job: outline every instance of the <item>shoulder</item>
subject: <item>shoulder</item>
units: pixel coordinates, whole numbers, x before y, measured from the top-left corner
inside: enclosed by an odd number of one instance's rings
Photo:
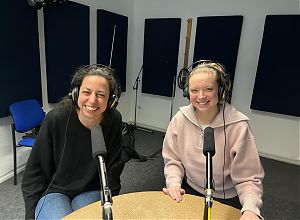
[[[56,107],[52,109],[47,113],[48,117],[62,117],[68,115],[72,110],[73,112],[73,108],[71,106],[67,108],[68,107],[64,107],[61,106],[57,107]],[[75,111],[75,106],[74,109]]]
[[[105,120],[109,119],[112,120],[122,121],[122,116],[120,112],[116,109],[115,108],[111,108],[107,110],[106,110],[104,114]]]
[[[181,123],[184,119],[184,121],[188,121],[197,126],[198,126],[198,124],[195,113],[194,106],[193,108],[192,104],[189,104],[189,105],[181,107],[180,108],[180,109],[177,114],[178,121],[179,119]]]
[[[170,122],[168,126],[169,129],[178,129],[183,130],[192,128],[196,126],[197,127],[198,125],[194,110],[193,106],[191,105],[186,105],[188,106],[184,106],[180,107],[179,111],[176,113]]]
[[[229,103],[224,104],[226,105],[220,105],[220,111],[219,113],[214,120],[212,124],[212,126],[217,127],[223,127],[225,122],[227,126],[228,125],[239,123],[244,124],[248,124],[249,118],[244,114],[239,111]]]
[[[225,117],[228,117],[228,119],[235,120],[244,120],[249,121],[249,118],[244,114],[236,109],[235,107],[228,103],[227,102],[224,108],[225,108]]]
[[[65,121],[69,117],[72,112],[76,112],[75,106],[74,108],[68,107],[56,107],[52,109],[47,113],[44,121],[49,123],[50,122],[60,122],[60,123]]]
[[[104,118],[103,123],[102,125],[107,128],[112,127],[117,130],[122,128],[122,118],[121,114],[117,109],[111,108],[104,112]]]
[[[182,122],[185,118],[186,118],[184,113],[183,113],[181,108],[183,107],[180,107],[180,109],[172,118],[169,124],[169,126],[172,125],[174,126],[175,125]]]
[[[244,114],[239,111],[234,107],[233,106],[228,104],[225,109],[225,113],[226,123],[227,127],[226,127],[228,134],[232,139],[236,139],[239,142],[243,142],[248,139],[253,137],[253,136],[249,123],[250,119]]]
[[[179,107],[179,112],[180,112],[185,115],[188,115],[192,113],[194,109],[192,105],[190,104],[188,105]]]

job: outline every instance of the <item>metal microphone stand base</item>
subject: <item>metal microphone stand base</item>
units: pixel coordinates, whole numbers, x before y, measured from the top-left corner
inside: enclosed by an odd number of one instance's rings
[[[144,162],[147,161],[147,156],[140,155],[136,150],[135,147],[136,136],[135,133],[135,128],[134,124],[130,123],[123,122],[123,128],[122,132],[123,138],[123,146],[124,154],[122,153],[123,158],[126,162],[130,160],[131,158],[140,160],[140,162]]]
[[[104,204],[102,210],[102,219],[105,220],[113,220],[113,216],[112,211],[111,204]]]

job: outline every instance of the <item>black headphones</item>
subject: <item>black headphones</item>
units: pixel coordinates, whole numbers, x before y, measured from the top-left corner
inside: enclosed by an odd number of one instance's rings
[[[222,101],[228,101],[230,97],[229,96],[230,91],[231,87],[231,83],[229,75],[226,72],[225,67],[221,64],[217,62],[215,62],[211,60],[198,60],[190,65],[188,68],[184,68],[179,72],[178,77],[178,87],[183,90],[183,96],[188,98],[189,99],[190,99],[189,94],[189,85],[188,85],[190,75],[195,69],[200,68],[206,68],[210,69],[215,72],[216,72],[217,76],[218,90],[218,96],[219,102]],[[192,67],[197,64],[197,66],[190,71],[188,70]]]
[[[109,84],[109,97],[107,105],[107,108],[116,108],[118,104],[119,99],[121,95],[121,87],[119,81],[119,80],[113,69],[107,66],[100,64],[93,64],[89,65],[86,65],[79,68],[75,73],[72,79],[71,84],[71,91],[69,94],[70,98],[72,99],[74,104],[77,106],[77,102],[78,100],[80,87],[85,76],[92,75],[102,76],[103,77],[108,80]]]

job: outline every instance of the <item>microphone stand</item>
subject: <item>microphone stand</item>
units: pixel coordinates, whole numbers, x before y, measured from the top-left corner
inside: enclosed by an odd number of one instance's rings
[[[114,44],[115,39],[116,25],[114,25],[114,27],[112,39],[111,47],[110,56],[109,67],[111,67],[112,58],[113,54]]]
[[[153,133],[153,131],[143,128],[139,127],[137,127],[136,122],[137,106],[137,99],[138,87],[140,80],[140,75],[143,69],[143,65],[142,65],[140,70],[135,81],[133,88],[134,91],[135,89],[135,105],[134,120],[134,128],[137,129],[145,131],[151,133]]]
[[[100,183],[101,188],[100,193],[101,198],[102,214],[102,219],[107,220],[111,220],[113,219],[112,210],[111,206],[113,202],[112,199],[111,192],[108,185],[107,175],[106,168],[104,160],[104,158],[100,155],[97,156],[98,159]]]
[[[207,152],[206,161],[206,169],[205,188],[205,204],[204,211],[203,220],[210,220],[211,218],[211,209],[213,201],[213,196],[212,198],[215,186],[214,188],[214,182],[212,172],[212,159],[211,152]]]

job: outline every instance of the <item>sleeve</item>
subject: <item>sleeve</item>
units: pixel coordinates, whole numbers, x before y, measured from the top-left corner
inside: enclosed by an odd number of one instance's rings
[[[247,210],[251,211],[255,213],[262,218],[260,211],[262,204],[263,187],[262,182],[265,174],[262,166],[260,160],[257,150],[255,142],[249,126],[247,122],[243,122],[247,125],[239,129],[239,136],[236,145],[232,148],[231,152],[232,160],[231,171],[231,176],[240,200],[242,207],[241,212]]]
[[[106,127],[108,132],[106,136],[108,137],[106,141],[108,154],[107,155],[107,173],[109,186],[113,197],[119,194],[121,187],[121,182],[120,177],[122,172],[125,165],[125,163],[121,160],[122,148],[122,117],[120,113],[116,110],[113,108],[111,114],[108,116],[106,116],[111,118],[107,121]]]
[[[53,156],[51,148],[51,135],[49,131],[49,117],[46,116],[38,134],[26,165],[23,177],[21,186],[25,205],[25,219],[34,219],[34,215],[36,206],[38,201],[47,188],[51,178],[54,168],[52,160]]]
[[[162,154],[164,161],[165,166],[164,167],[164,173],[166,181],[166,187],[177,186],[181,186],[182,180],[185,174],[185,171],[183,166],[181,160],[178,150],[178,143],[177,134],[178,136],[177,129],[177,121],[175,116],[171,121],[168,127],[164,138],[162,150]]]

